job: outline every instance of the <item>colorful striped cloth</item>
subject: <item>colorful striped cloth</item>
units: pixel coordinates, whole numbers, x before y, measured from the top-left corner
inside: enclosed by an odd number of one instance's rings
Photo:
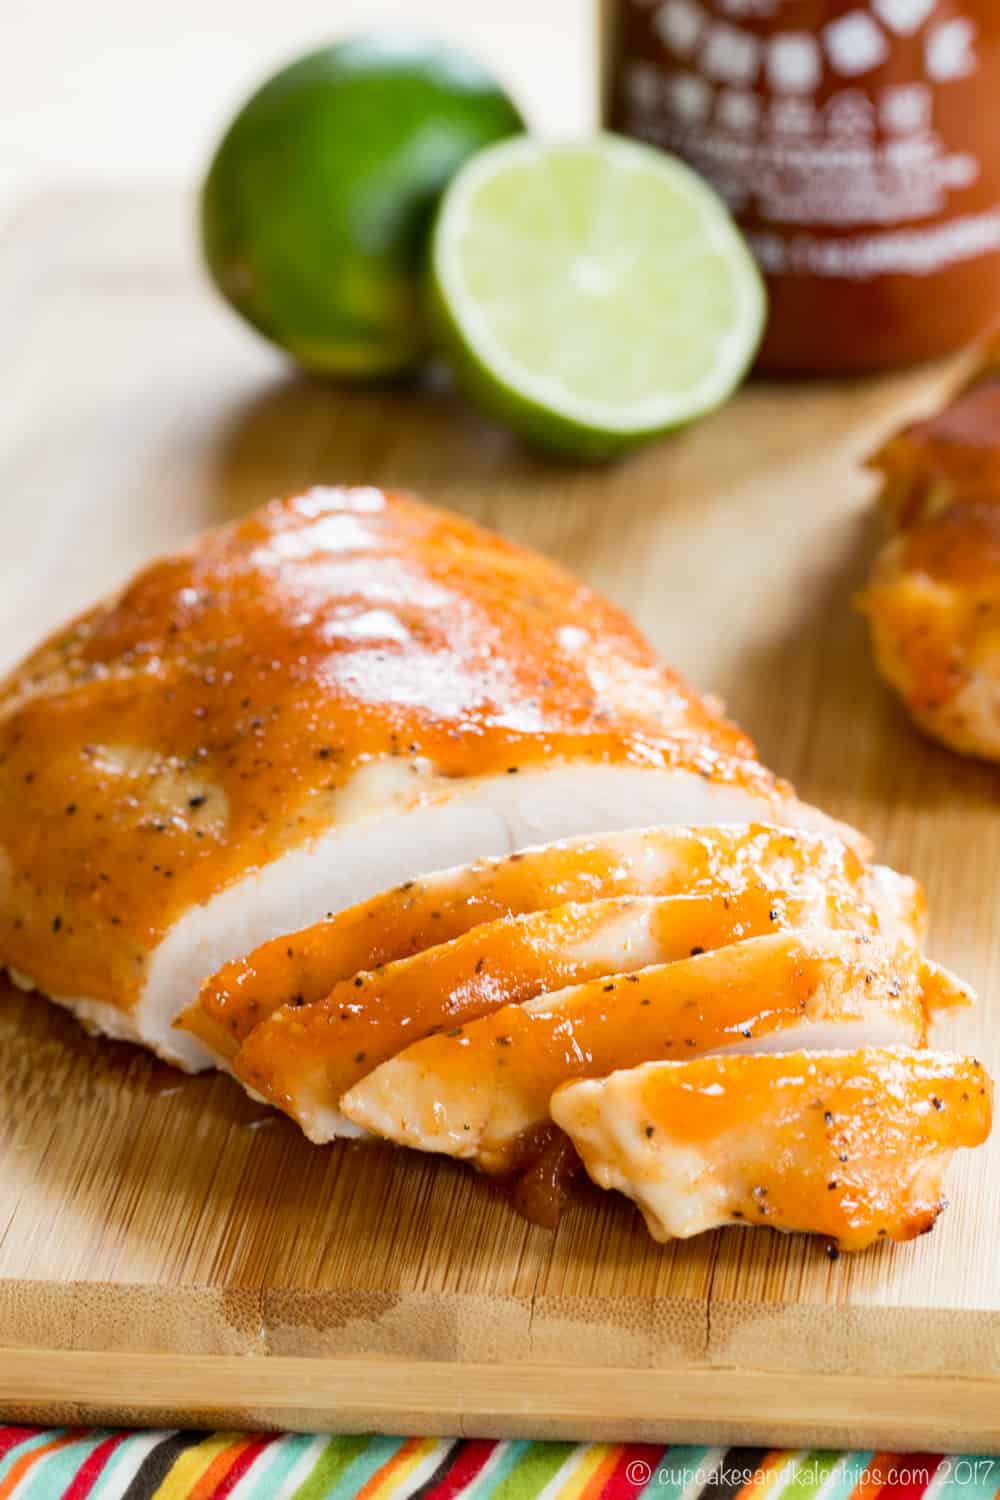
[[[1000,1488],[1000,1459],[970,1456],[870,1452],[789,1451],[514,1441],[508,1442],[164,1431],[136,1432],[0,1427],[0,1500],[215,1500],[639,1500],[849,1500],[994,1500]]]
[[[966,1455],[805,1452],[768,1452],[754,1448],[665,1448],[637,1443],[491,1443],[393,1437],[338,1437],[240,1433],[134,1433],[7,1426],[0,1429],[0,1500],[223,1500],[640,1500],[866,1500],[995,1500],[1000,1489],[1000,1459]]]

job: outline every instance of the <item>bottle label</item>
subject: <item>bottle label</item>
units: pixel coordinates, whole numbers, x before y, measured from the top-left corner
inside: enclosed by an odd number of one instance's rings
[[[859,0],[845,7],[832,6],[826,23],[806,30],[781,25],[782,0],[625,0],[626,50],[618,90],[618,125],[628,133],[680,154],[717,186],[747,230],[765,271],[863,279],[886,274],[929,274],[947,265],[1000,249],[1000,210],[981,182],[983,169],[975,131],[954,132],[954,106],[941,118],[943,97],[976,82],[981,68],[981,40],[974,16],[951,0]]]

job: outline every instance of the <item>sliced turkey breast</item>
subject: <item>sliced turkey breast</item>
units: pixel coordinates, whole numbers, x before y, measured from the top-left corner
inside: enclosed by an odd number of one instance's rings
[[[96,1028],[142,1042],[187,1067],[210,1062],[208,1048],[172,1024],[208,973],[260,944],[426,871],[554,838],[654,823],[760,821],[824,828],[831,826],[756,762],[749,741],[667,669],[626,617],[559,567],[454,515],[366,488],[315,490],[268,507],[143,570],[119,595],[58,631],[0,686],[0,963]]]
[[[801,894],[754,885],[682,896],[613,898],[485,923],[453,941],[338,984],[327,998],[308,1007],[285,1006],[252,1030],[233,1063],[233,1072],[251,1091],[290,1113],[312,1139],[326,1140],[340,1096],[381,1063],[426,1035],[463,1025],[508,1004],[517,1004],[576,982],[624,973],[685,958],[755,936],[811,926],[848,929],[873,936],[879,932],[878,911],[855,890],[833,884]],[[894,877],[907,889],[913,883]]]
[[[882,927],[893,922],[914,941],[921,939],[925,922],[923,894],[915,882],[870,867],[838,837],[756,825],[700,827],[658,827],[564,841],[414,879],[296,933],[273,940],[225,966],[202,985],[198,999],[177,1021],[228,1064],[254,1027],[284,1005],[307,1006],[331,995],[340,981],[449,941],[493,919],[537,912],[565,904],[629,896],[782,889],[821,907],[835,900],[853,911],[858,903],[877,904]]]
[[[913,949],[885,943],[865,933],[811,933],[753,937],[703,955],[565,989],[520,1005],[507,1005],[473,1022],[424,1038],[368,1074],[340,1099],[340,1111],[357,1126],[409,1146],[471,1160],[488,1172],[502,1175],[523,1165],[522,1143],[547,1121],[549,1101],[555,1089],[572,1078],[597,1077],[656,1058],[683,1058],[705,1053],[925,1043],[929,1016],[967,993],[940,969],[927,969]],[[315,1140],[337,1129],[337,1116],[316,1111],[306,1127]]]
[[[992,1086],[980,1062],[971,1059],[899,1048],[850,1052],[770,1054],[737,1058],[716,1056],[685,1062],[657,1061],[598,1080],[569,1083],[551,1099],[551,1118],[566,1132],[596,1184],[625,1193],[639,1206],[654,1239],[685,1238],[728,1223],[823,1234],[843,1250],[861,1250],[882,1237],[904,1241],[930,1230],[943,1207],[942,1179],[956,1148],[982,1145],[991,1127]]]

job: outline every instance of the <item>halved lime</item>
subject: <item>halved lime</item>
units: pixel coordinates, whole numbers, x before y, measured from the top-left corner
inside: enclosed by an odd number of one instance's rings
[[[639,441],[697,418],[729,397],[752,362],[763,328],[766,304],[763,284],[749,250],[718,194],[680,162],[652,148],[606,134],[576,143],[556,143],[521,137],[487,148],[463,166],[445,193],[432,242],[433,290],[443,341],[460,381],[485,409],[537,444],[583,459],[604,459]]]

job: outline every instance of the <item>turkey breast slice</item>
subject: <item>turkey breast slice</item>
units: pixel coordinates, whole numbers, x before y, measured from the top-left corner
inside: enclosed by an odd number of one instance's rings
[[[148,567],[119,593],[52,636],[0,685],[0,964],[99,1029],[144,1042],[171,1060],[196,1068],[212,1061],[208,1048],[172,1023],[206,977],[231,958],[428,870],[550,839],[656,823],[760,821],[829,829],[832,825],[758,764],[748,739],[666,668],[627,617],[556,565],[455,515],[374,488],[315,490],[269,506]]]
[[[563,1083],[577,1077],[597,1077],[653,1059],[689,1057],[704,1053],[897,1044],[924,1045],[929,1017],[941,1004],[955,1004],[955,982],[936,969],[927,969],[911,946],[885,943],[862,931],[756,936],[686,960],[590,982],[495,1011],[471,1023],[423,1039],[375,1069],[341,1097],[340,1110],[354,1125],[406,1145],[475,1161],[484,1170],[502,1175],[521,1166],[521,1144],[547,1121],[550,1096]]]
[[[991,1127],[992,1085],[981,1064],[973,1059],[898,1048],[822,1053],[785,1053],[736,1058],[715,1055],[687,1062],[655,1061],[602,1079],[568,1083],[551,1099],[551,1117],[570,1138],[591,1178],[602,1188],[620,1190],[636,1202],[654,1239],[684,1238],[730,1223],[823,1234],[846,1250],[860,1250],[883,1237],[905,1241],[929,1230],[943,1207],[942,1179],[956,1148],[982,1145]]]
[[[197,1001],[177,1020],[229,1065],[253,1028],[283,1005],[308,1006],[329,996],[339,982],[455,938],[488,921],[601,898],[781,888],[820,905],[835,891],[842,902],[876,902],[883,931],[890,922],[919,942],[925,925],[923,894],[915,882],[869,867],[839,838],[756,824],[706,827],[657,827],[562,841],[411,880],[305,929],[279,938],[226,965],[203,984]]]
[[[867,899],[873,882],[806,882],[789,890],[753,883],[675,897],[623,897],[578,904],[482,924],[458,938],[389,965],[340,982],[326,998],[311,1005],[287,1004],[251,1031],[233,1062],[233,1073],[255,1094],[285,1110],[318,1142],[351,1127],[336,1114],[339,1097],[380,1064],[426,1035],[463,1025],[505,1005],[518,1004],[576,983],[683,959],[754,936],[813,927],[848,930],[874,937],[880,932],[880,908]],[[886,871],[876,889],[892,934],[903,939],[897,911],[913,894],[913,883]],[[905,936],[912,946],[920,940],[914,923]]]

